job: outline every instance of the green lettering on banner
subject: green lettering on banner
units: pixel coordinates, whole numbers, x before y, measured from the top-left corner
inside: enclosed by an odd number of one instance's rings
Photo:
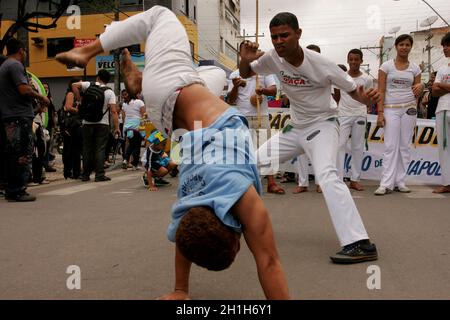
[[[289,118],[291,118],[289,114],[284,114],[281,122],[281,128],[284,128],[287,121],[291,119]]]

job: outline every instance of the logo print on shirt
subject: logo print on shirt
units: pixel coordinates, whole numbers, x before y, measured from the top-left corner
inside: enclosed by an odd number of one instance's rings
[[[322,131],[318,130],[316,131],[307,137],[307,141],[310,141],[316,137],[316,136]]]
[[[402,89],[409,88],[411,84],[411,80],[406,78],[394,78],[396,79],[392,79],[391,87],[395,89]]]
[[[415,108],[411,108],[407,110],[406,113],[407,114],[411,116],[413,116],[417,115],[417,110]]]
[[[301,87],[311,87],[313,86],[309,79],[300,75],[289,75],[284,73],[286,72],[282,71],[280,73],[281,77],[281,81],[285,84],[292,86]]]
[[[188,176],[183,183],[181,190],[183,196],[192,195],[199,192],[201,190],[206,186],[206,183],[202,175],[198,174],[193,174],[189,176]],[[196,196],[200,195],[202,194],[196,194],[198,195]]]

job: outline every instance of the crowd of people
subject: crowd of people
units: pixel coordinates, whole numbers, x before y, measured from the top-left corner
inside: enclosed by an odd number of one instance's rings
[[[149,10],[108,26],[96,41],[86,46],[57,55],[56,59],[62,63],[83,67],[99,53],[145,42],[146,64],[143,73],[132,63],[129,52],[123,49],[121,66],[125,79],[126,90],[122,92],[123,104],[118,108],[115,95],[107,86],[110,74],[104,70],[99,71],[96,82],[70,81],[64,104],[65,146],[74,146],[64,153],[65,177],[89,181],[93,171],[97,182],[111,180],[105,175],[104,164],[109,134],[126,137],[129,145],[123,156],[123,168],[137,168],[143,140],[147,144],[142,158],[145,169],[143,181],[150,191],[157,191],[156,182],[168,174],[179,175],[177,199],[172,208],[172,219],[167,232],[168,239],[175,243],[175,289],[161,299],[189,299],[189,276],[192,263],[216,272],[228,268],[239,250],[241,233],[255,259],[260,284],[267,299],[289,299],[289,290],[277,248],[269,213],[262,198],[262,182],[260,174],[267,177],[267,192],[281,195],[286,192],[274,182],[279,164],[295,157],[306,156],[311,163],[318,188],[323,194],[341,249],[329,258],[336,264],[350,264],[378,259],[378,249],[370,239],[349,189],[364,190],[360,182],[361,163],[368,110],[377,103],[377,124],[385,129],[385,150],[382,179],[375,195],[384,195],[396,189],[400,192],[411,192],[405,183],[411,140],[419,105],[427,104],[427,117],[435,97],[440,97],[435,111],[443,185],[433,191],[437,193],[450,192],[450,152],[447,144],[450,132],[450,66],[440,68],[427,95],[420,101],[426,86],[420,82],[420,68],[408,59],[414,40],[408,35],[401,35],[396,40],[397,57],[380,66],[378,88],[374,88],[370,79],[359,70],[364,57],[360,50],[354,48],[347,53],[349,69],[340,67],[313,48],[300,46],[302,32],[295,15],[285,12],[276,15],[269,24],[273,49],[263,53],[257,44],[246,40],[240,44],[240,68],[230,75],[226,100],[219,98],[226,82],[225,72],[219,68],[194,68],[186,31],[172,11],[156,5]],[[38,99],[44,107],[50,104],[49,99],[31,90],[26,79],[21,78],[24,47],[17,41],[7,47],[9,59],[0,67],[0,89],[13,99],[23,98],[20,108],[12,109],[11,98],[1,99],[3,124],[6,129],[6,149],[11,150],[20,145],[7,159],[8,173],[6,199],[13,201],[32,201],[34,197],[26,193],[25,175],[31,153],[31,123],[34,116],[30,98]],[[276,76],[290,105],[290,120],[279,133],[271,135],[266,97],[276,93]],[[83,114],[87,97],[97,93],[104,97],[99,121],[88,121]],[[348,186],[343,179],[343,152],[348,139],[352,140],[353,170]],[[181,160],[178,166],[163,149],[171,136],[179,144]],[[138,123],[146,114],[157,129],[145,140]],[[14,82],[3,90],[2,73],[15,73]],[[441,39],[445,56],[450,58],[450,32]],[[123,133],[120,128],[119,117],[123,124]],[[212,147],[216,152],[205,154]],[[245,159],[241,164],[235,159]]]

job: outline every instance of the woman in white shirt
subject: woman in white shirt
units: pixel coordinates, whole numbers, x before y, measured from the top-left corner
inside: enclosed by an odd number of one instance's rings
[[[122,90],[122,96],[123,100],[122,108],[124,116],[124,135],[126,138],[126,150],[123,159],[122,168],[126,170],[131,157],[133,157],[132,164],[134,170],[136,170],[140,159],[140,151],[143,138],[139,130],[141,120],[144,116],[146,108],[144,102],[138,99],[133,99],[126,90]]]
[[[377,124],[384,128],[384,133],[385,151],[383,157],[383,170],[379,188],[375,191],[375,195],[384,195],[391,192],[395,187],[400,192],[407,193],[411,191],[405,184],[405,180],[410,159],[410,147],[417,116],[417,99],[425,87],[421,82],[421,70],[416,64],[407,60],[413,45],[413,39],[410,35],[404,34],[398,37],[395,42],[395,46],[397,53],[397,57],[382,64],[379,71],[378,85],[381,98],[379,104]]]

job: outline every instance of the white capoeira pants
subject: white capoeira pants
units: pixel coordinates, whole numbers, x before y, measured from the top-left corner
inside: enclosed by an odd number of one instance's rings
[[[309,172],[308,168],[309,160],[306,155],[307,154],[303,154],[297,157],[297,164],[298,182],[298,186],[303,187],[308,187],[309,185]]]
[[[311,161],[317,181],[322,189],[325,200],[335,229],[341,245],[344,246],[357,241],[369,238],[353,199],[348,188],[343,181],[339,179],[336,167],[336,160],[339,134],[338,123],[334,120],[332,121],[321,121],[302,129],[294,128],[285,133],[281,132],[273,137],[258,149],[257,154],[258,164],[263,174],[274,174],[278,169],[279,164],[301,154],[305,153]]]
[[[190,84],[197,83],[206,85],[211,92],[218,96],[222,93],[226,80],[225,72],[219,68],[210,66],[195,68],[192,59],[189,40],[185,29],[173,12],[163,6],[154,6],[148,10],[121,21],[112,23],[99,38],[103,49],[107,51],[145,42],[145,64],[142,81],[142,91],[150,119],[160,131],[171,129],[173,109],[180,89]]]
[[[412,136],[413,136],[417,118],[416,103],[414,102],[405,105],[390,107],[385,105],[384,112],[385,120],[384,137],[385,151],[383,155],[383,171],[380,186],[393,190],[396,186],[401,187],[405,186],[405,180],[407,173],[408,166],[410,162]]]
[[[436,114],[436,127],[438,140],[439,150],[439,159],[441,168],[442,180],[442,186],[450,186],[450,110],[446,111],[441,111]]]
[[[298,182],[298,186],[301,187],[308,187],[309,185],[309,160],[306,154],[306,153],[297,157],[297,164]],[[317,179],[315,179],[316,184],[318,184]]]
[[[347,143],[351,135],[351,181],[359,182],[361,178],[362,164],[363,160],[366,125],[366,117],[358,116],[350,116],[346,117],[339,117],[340,128],[339,141],[339,148],[337,162],[337,167],[340,179],[344,179],[344,166]]]

